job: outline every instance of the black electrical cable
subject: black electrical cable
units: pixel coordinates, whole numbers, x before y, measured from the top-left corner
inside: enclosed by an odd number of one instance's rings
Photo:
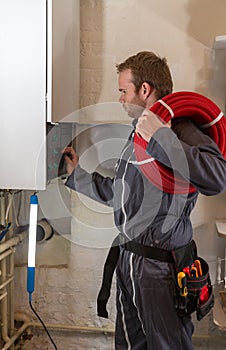
[[[57,347],[52,338],[49,332],[44,323],[33,307],[31,302],[29,299],[29,304],[31,309],[34,313],[42,325],[47,334],[55,349],[57,350]]]

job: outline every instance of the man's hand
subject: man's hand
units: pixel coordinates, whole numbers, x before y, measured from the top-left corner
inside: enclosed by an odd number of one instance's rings
[[[70,175],[77,166],[79,161],[79,157],[78,155],[72,147],[65,147],[62,152],[64,154],[66,165],[66,167],[68,175]]]
[[[169,123],[164,123],[158,116],[149,110],[145,109],[141,116],[138,119],[138,121],[136,125],[136,133],[138,134],[144,139],[148,142],[149,142],[154,133],[159,129],[163,127],[171,128],[171,121],[167,122]]]

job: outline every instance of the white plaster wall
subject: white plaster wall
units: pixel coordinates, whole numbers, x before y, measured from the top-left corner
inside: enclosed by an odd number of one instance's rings
[[[217,74],[214,64],[215,57],[212,48],[215,36],[226,33],[226,2],[222,0],[157,0],[81,0],[81,66],[80,103],[81,107],[89,106],[96,103],[117,101],[119,96],[117,90],[117,78],[114,65],[120,62],[130,55],[142,50],[152,50],[167,58],[174,78],[175,90],[191,90],[202,93],[216,100],[223,108],[226,89],[224,74]],[[106,326],[113,327],[115,316],[115,295],[114,290],[109,304],[110,320],[101,320],[96,315],[96,298],[99,288],[104,260],[107,253],[107,248],[99,248],[98,244],[90,245],[80,241],[80,245],[72,243],[70,253],[68,268],[41,268],[37,270],[35,292],[33,296],[33,303],[42,318],[45,322],[95,326]],[[219,242],[215,239],[216,234],[213,222],[215,215],[223,217],[226,210],[225,205],[225,196],[211,200],[202,197],[193,218],[200,243],[207,244],[207,250],[212,254],[211,245],[222,253]],[[113,338],[102,335],[84,335],[74,332],[58,332],[52,330],[52,334],[58,345],[58,349],[71,349],[108,350],[113,349]],[[26,290],[26,268],[17,268],[16,279],[16,309],[29,312]],[[37,332],[31,341],[27,341],[22,349],[52,349],[45,334]],[[101,220],[100,207],[88,209],[84,207],[91,205],[83,202],[82,216],[87,218],[95,223]],[[72,200],[72,207],[77,218],[81,206],[76,206],[77,198],[74,194]],[[75,236],[79,226],[73,225],[72,230]],[[218,71],[223,67],[223,60],[221,56]],[[55,254],[61,254],[60,248]],[[87,227],[86,235],[90,232]]]

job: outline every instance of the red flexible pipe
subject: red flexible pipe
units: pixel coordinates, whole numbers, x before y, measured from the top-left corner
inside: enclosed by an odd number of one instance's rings
[[[172,118],[182,117],[187,118],[200,128],[203,132],[211,137],[218,146],[223,156],[226,158],[226,119],[223,114],[223,113],[213,101],[203,95],[193,92],[182,91],[170,94],[159,100],[149,109],[159,116],[164,122],[168,122]],[[194,187],[181,177],[175,176],[172,170],[166,167],[154,159],[152,162],[141,164],[140,167],[145,176],[158,188],[168,193],[185,194],[197,191]],[[150,156],[146,154],[146,150],[148,143],[135,133],[134,138],[134,146],[136,158],[138,162],[145,162],[145,160],[150,160]]]

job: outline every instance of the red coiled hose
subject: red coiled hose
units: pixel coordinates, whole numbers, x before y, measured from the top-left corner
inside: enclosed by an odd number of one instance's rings
[[[226,119],[219,107],[210,99],[200,94],[193,92],[182,91],[170,94],[159,100],[149,109],[161,118],[164,122],[168,122],[172,118],[182,117],[190,119],[197,126],[206,134],[212,138],[218,146],[223,156],[226,158]],[[137,161],[140,163],[140,167],[145,176],[158,188],[169,193],[184,194],[197,191],[192,185],[182,178],[174,175],[173,170],[166,167],[159,162],[155,160],[148,162],[151,158],[146,154],[147,142],[135,133],[134,138],[134,148]]]

